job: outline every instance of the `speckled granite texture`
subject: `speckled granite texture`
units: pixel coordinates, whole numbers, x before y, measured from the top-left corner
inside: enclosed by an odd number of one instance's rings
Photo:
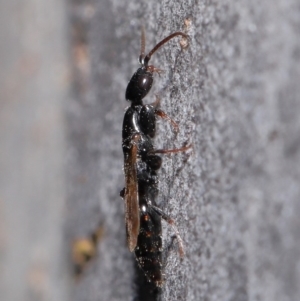
[[[0,85],[1,91],[0,136],[0,300],[11,301],[125,301],[300,301],[300,83],[300,0],[206,1],[171,1],[72,0],[66,5],[61,1],[14,0],[1,2]],[[160,178],[158,203],[163,210],[175,219],[185,244],[186,256],[180,263],[176,241],[171,245],[172,230],[164,223],[163,243],[166,249],[166,284],[159,293],[146,284],[125,244],[124,206],[118,194],[124,184],[122,168],[121,133],[123,115],[127,104],[124,95],[127,82],[138,66],[140,27],[145,25],[148,50],[167,34],[184,29],[185,19],[192,20],[188,32],[191,44],[183,52],[175,39],[153,56],[152,63],[165,71],[155,82],[146,102],[153,102],[157,93],[161,98],[161,108],[181,125],[177,137],[166,122],[160,121],[155,144],[158,148],[180,147],[187,142],[193,143],[193,152],[165,156]],[[87,267],[78,282],[71,282],[69,246],[73,239],[87,235],[101,223],[105,234],[97,247],[97,256]],[[73,86],[71,97],[68,93],[70,82]]]
[[[206,1],[176,1],[172,0],[152,1],[129,1],[113,0],[77,1],[69,2],[73,38],[72,42],[74,85],[73,93],[67,108],[67,210],[65,218],[67,239],[86,235],[101,222],[105,234],[98,247],[98,256],[87,268],[75,286],[70,301],[144,301],[151,300],[178,301],[300,301],[300,133],[300,0]],[[124,97],[127,82],[138,66],[140,27],[145,25],[147,50],[168,34],[184,28],[184,21],[190,18],[190,46],[182,52],[175,39],[153,56],[152,63],[166,72],[156,78],[152,90],[145,100],[150,104],[158,93],[161,98],[161,108],[181,124],[179,133],[176,137],[167,123],[160,122],[155,144],[160,148],[180,147],[187,141],[193,143],[193,152],[166,156],[160,174],[160,193],[158,201],[163,209],[175,219],[185,243],[186,255],[183,261],[179,260],[176,243],[168,253],[165,270],[166,282],[161,294],[151,293],[136,274],[133,255],[129,253],[125,243],[124,209],[119,193],[124,184],[122,168],[121,131],[123,114],[127,104]],[[172,232],[165,223],[163,240],[166,247],[170,244]]]

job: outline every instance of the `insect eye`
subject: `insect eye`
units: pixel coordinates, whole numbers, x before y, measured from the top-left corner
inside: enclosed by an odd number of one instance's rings
[[[153,81],[150,75],[148,74],[143,74],[142,76],[141,74],[138,80],[138,87],[139,85],[140,89],[147,90],[147,91],[151,88],[152,84],[152,80]]]

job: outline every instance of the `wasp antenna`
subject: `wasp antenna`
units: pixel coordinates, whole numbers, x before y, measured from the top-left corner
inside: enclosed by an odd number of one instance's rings
[[[144,64],[147,65],[151,58],[151,57],[159,48],[170,40],[177,36],[181,36],[185,38],[189,37],[185,34],[181,32],[176,32],[168,36],[161,41],[145,56],[144,60]]]
[[[140,63],[143,64],[143,61],[145,57],[145,30],[143,25],[141,28],[141,50],[139,60]]]

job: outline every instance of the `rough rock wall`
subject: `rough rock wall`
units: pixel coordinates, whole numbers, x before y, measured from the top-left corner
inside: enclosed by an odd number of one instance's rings
[[[177,41],[172,41],[152,57],[152,63],[165,71],[161,77],[157,76],[151,94],[145,99],[152,103],[155,92],[161,96],[161,107],[180,124],[180,132],[176,137],[168,125],[161,121],[155,143],[160,148],[179,147],[188,141],[193,143],[193,153],[165,156],[160,175],[160,195],[158,199],[162,208],[176,220],[186,246],[186,256],[181,264],[175,246],[169,253],[165,270],[166,283],[162,293],[162,300],[296,300],[299,295],[299,262],[300,238],[298,213],[300,205],[299,170],[299,135],[300,117],[299,58],[300,2],[295,0],[283,1],[169,1],[159,3],[147,1],[98,1],[89,4],[93,14],[87,30],[90,74],[87,87],[71,119],[83,132],[73,142],[74,148],[81,151],[72,166],[73,172],[84,173],[87,179],[72,197],[82,209],[70,223],[74,232],[91,230],[102,219],[106,234],[99,245],[99,254],[94,266],[89,268],[75,292],[75,300],[132,300],[133,295],[138,300],[156,299],[138,281],[134,281],[133,256],[126,250],[122,203],[117,192],[123,187],[121,141],[121,128],[123,112],[127,104],[124,99],[126,84],[138,65],[140,26],[145,25],[148,49],[171,32],[184,29],[185,19],[191,19],[189,48],[182,52]],[[165,225],[164,244],[169,245],[172,231]]]
[[[300,300],[300,222],[298,216],[300,205],[299,177],[300,173],[300,100],[300,2],[296,0],[258,1],[160,1],[74,1],[68,5],[71,22],[72,41],[71,46],[73,83],[72,96],[65,110],[67,129],[66,140],[56,144],[60,155],[62,142],[66,150],[66,211],[60,215],[61,206],[56,208],[58,217],[65,220],[65,228],[55,227],[57,235],[65,232],[65,249],[74,238],[86,236],[100,224],[104,233],[97,247],[97,256],[86,268],[81,276],[74,284],[70,300],[80,301],[157,300],[262,300]],[[166,72],[156,77],[152,91],[146,99],[149,104],[159,93],[162,109],[180,123],[180,131],[176,137],[167,122],[160,122],[155,144],[160,148],[180,147],[186,142],[193,142],[193,152],[164,156],[163,166],[160,171],[160,194],[158,198],[161,208],[175,219],[185,243],[186,255],[183,261],[179,259],[176,241],[168,252],[165,270],[166,282],[160,294],[144,283],[126,246],[123,205],[118,193],[124,186],[122,169],[121,132],[123,114],[127,105],[124,94],[127,82],[138,66],[140,27],[145,25],[147,50],[172,31],[183,30],[186,19],[192,20],[188,31],[191,45],[182,51],[175,39],[153,56],[152,63]],[[163,241],[167,249],[171,242],[172,230],[164,223]],[[52,266],[64,270],[59,252],[51,258]],[[55,243],[47,237],[41,244],[44,248]],[[24,248],[34,245],[30,239],[22,241]],[[51,202],[48,192],[54,190],[45,186],[46,201]],[[57,293],[66,290],[67,283],[57,287]],[[46,290],[43,295],[50,300],[57,300]],[[3,262],[6,269],[11,269],[11,261]],[[6,291],[12,290],[11,282],[6,282]]]

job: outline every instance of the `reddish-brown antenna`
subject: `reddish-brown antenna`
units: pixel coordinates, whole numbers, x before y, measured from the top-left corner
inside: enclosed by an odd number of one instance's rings
[[[166,43],[170,40],[177,36],[181,36],[185,38],[189,37],[185,34],[181,32],[176,32],[168,36],[158,43],[144,58],[144,64],[146,67],[148,63],[151,58],[151,57],[162,45]]]
[[[141,31],[141,50],[139,60],[140,63],[142,64],[145,57],[145,31],[144,26],[142,26]]]

